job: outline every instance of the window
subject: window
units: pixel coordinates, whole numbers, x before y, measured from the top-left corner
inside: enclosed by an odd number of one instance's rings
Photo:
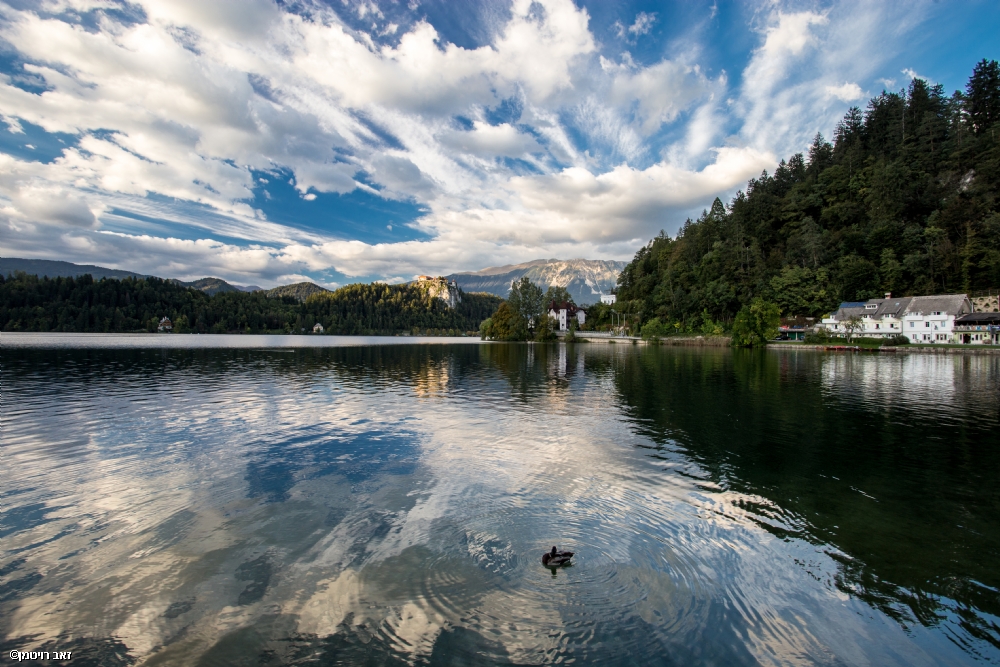
[[[925,327],[928,328],[930,327],[930,322],[925,322]]]
[[[914,328],[915,327],[915,323],[911,321],[909,324],[910,324],[910,328]]]

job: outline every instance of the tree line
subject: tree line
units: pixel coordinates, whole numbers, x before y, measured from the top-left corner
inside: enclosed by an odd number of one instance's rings
[[[318,322],[328,334],[358,335],[433,334],[462,334],[473,331],[496,310],[502,299],[490,294],[460,293],[461,301],[454,310],[417,287],[407,285],[357,284],[314,295],[302,301],[290,296],[269,297],[263,292],[221,292],[211,296],[199,290],[155,277],[95,280],[89,275],[65,278],[43,278],[21,273],[0,278],[0,331],[65,332],[156,332],[161,318],[169,318],[176,333],[310,333]]]
[[[687,220],[674,238],[662,233],[640,249],[618,279],[616,312],[627,314],[636,329],[655,319],[664,332],[730,328],[739,312],[758,298],[777,305],[783,316],[822,316],[842,301],[866,300],[889,292],[899,295],[968,292],[1000,287],[1000,64],[984,59],[976,65],[964,90],[947,96],[942,88],[915,77],[905,91],[884,92],[870,100],[865,110],[851,108],[837,125],[832,144],[817,134],[808,152],[782,161],[773,174],[763,173],[725,205],[718,199],[696,220]],[[611,308],[598,305],[587,311],[595,327],[610,324]]]

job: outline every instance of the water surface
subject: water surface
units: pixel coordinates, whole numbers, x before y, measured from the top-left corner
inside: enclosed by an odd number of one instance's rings
[[[737,352],[616,345],[381,345],[278,348],[282,341],[233,348],[209,336],[144,336],[137,340],[184,339],[184,350],[111,336],[86,348],[4,335],[2,455],[0,470],[0,628],[4,649],[76,650],[74,663],[174,665],[402,664],[918,665],[1000,664],[1000,356],[823,354],[807,351]],[[577,552],[573,566],[551,572],[538,559],[552,544]]]

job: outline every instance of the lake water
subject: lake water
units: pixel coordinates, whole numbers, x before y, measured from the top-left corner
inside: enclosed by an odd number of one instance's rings
[[[605,345],[476,344],[469,340],[347,339],[362,346],[278,347],[316,344],[325,337],[169,336],[50,337],[3,335],[2,347],[2,465],[0,469],[0,635],[5,659],[10,650],[74,650],[73,665],[486,665],[531,664],[671,665],[951,665],[1000,663],[1000,355],[865,355]],[[576,552],[572,565],[552,572],[540,564],[541,553],[553,545]]]

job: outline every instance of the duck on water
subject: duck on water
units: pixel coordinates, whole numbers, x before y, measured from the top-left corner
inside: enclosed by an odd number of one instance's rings
[[[567,551],[559,552],[555,546],[553,546],[551,551],[544,553],[542,557],[542,565],[549,567],[557,567],[568,564],[574,553]]]

